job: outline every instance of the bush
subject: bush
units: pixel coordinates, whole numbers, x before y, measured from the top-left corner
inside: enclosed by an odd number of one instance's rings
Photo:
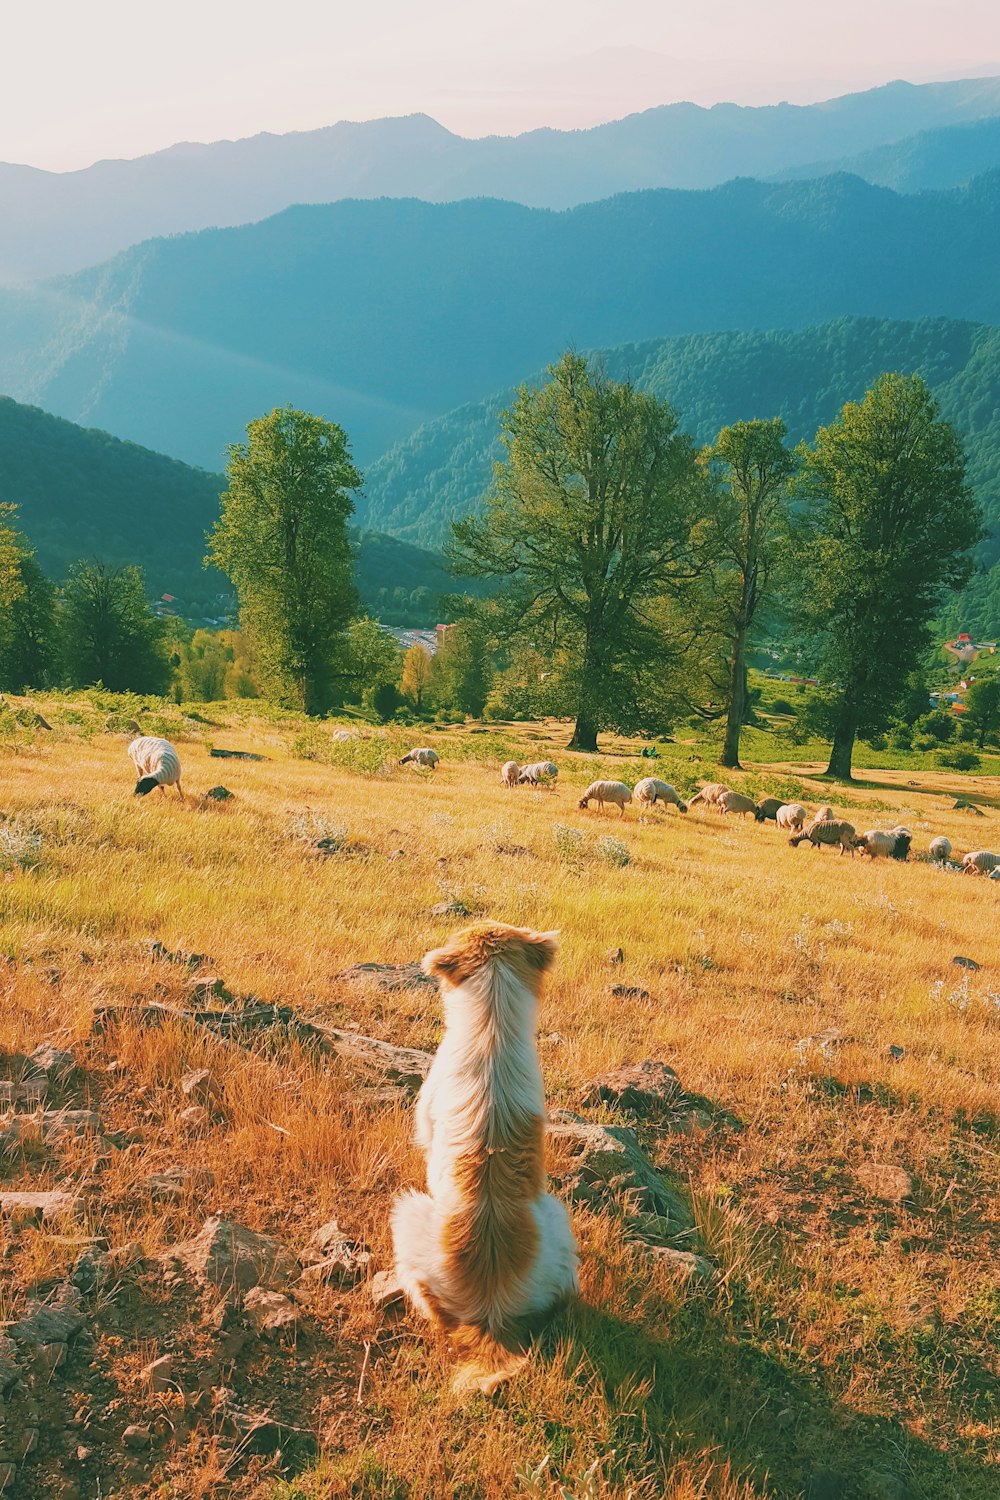
[[[955,749],[938,753],[937,762],[940,766],[967,772],[979,770],[982,764],[980,756],[973,751],[961,749]]]
[[[12,824],[0,825],[0,871],[9,872],[19,869],[24,870],[34,868],[41,862],[42,836],[37,830],[24,829]]]
[[[630,861],[630,852],[628,846],[619,838],[608,835],[597,839],[594,846],[594,856],[603,862],[616,867],[623,867],[628,865]]]
[[[781,698],[777,698],[770,704],[770,712],[774,714],[791,716],[795,714],[795,708],[787,699]]]

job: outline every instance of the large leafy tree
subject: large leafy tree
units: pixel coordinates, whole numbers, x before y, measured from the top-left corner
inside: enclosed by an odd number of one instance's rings
[[[963,732],[967,730],[981,749],[985,747],[987,738],[996,736],[1000,729],[1000,675],[978,677],[970,684],[965,700],[966,711],[962,721]]]
[[[154,616],[147,602],[142,573],[136,566],[114,569],[97,562],[77,564],[71,571],[63,590],[62,625],[64,666],[73,686],[89,686],[99,682],[110,690],[146,693],[164,693],[171,678],[162,622]]]
[[[429,651],[419,643],[414,643],[406,652],[403,659],[400,689],[402,695],[410,700],[416,710],[420,712],[431,684],[432,674],[432,659]]]
[[[432,663],[431,694],[437,707],[462,713],[478,718],[483,714],[493,676],[493,666],[483,625],[474,615],[448,626],[443,635]]]
[[[691,440],[678,432],[676,416],[666,404],[626,383],[614,383],[573,352],[550,369],[550,380],[539,389],[522,388],[500,422],[505,456],[498,464],[483,516],[456,523],[449,557],[459,574],[504,581],[486,616],[498,637],[565,660],[575,719],[571,748],[594,751],[600,729],[633,728],[643,713],[641,678],[664,661],[668,646],[658,609],[664,594],[692,572],[690,536],[704,486]]]
[[[880,732],[887,726],[929,641],[929,627],[946,589],[962,585],[970,571],[969,550],[982,536],[980,516],[967,482],[965,452],[950,425],[939,417],[937,406],[921,377],[890,374],[880,377],[861,403],[847,403],[836,421],[819,431],[812,447],[804,451],[801,491],[806,505],[800,533],[795,599],[801,621],[811,637],[820,670],[827,684],[828,720],[833,742],[827,773],[850,780],[855,737]]]
[[[739,422],[723,429],[705,457],[715,484],[706,540],[712,561],[714,624],[725,639],[725,700],[727,705],[726,726],[721,762],[726,767],[739,768],[740,734],[745,717],[747,697],[747,653],[753,627],[768,600],[788,513],[787,501],[794,460],[784,441],[786,428],[781,420]]]
[[[16,526],[17,506],[4,504],[0,506],[0,688],[19,691],[26,687],[41,686],[52,673],[56,648],[55,591],[36,563],[32,549]]]
[[[356,610],[354,562],[346,524],[354,509],[351,494],[363,480],[352,462],[344,430],[316,416],[286,406],[249,423],[246,442],[229,448],[228,487],[222,498],[221,516],[211,534],[208,560],[230,576],[238,596],[242,626],[251,641],[269,686],[308,712],[320,711],[330,703],[345,631]]]

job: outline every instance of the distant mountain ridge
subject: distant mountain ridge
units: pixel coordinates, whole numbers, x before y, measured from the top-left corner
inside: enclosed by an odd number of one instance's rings
[[[807,163],[774,175],[774,181],[799,180],[843,173],[857,175],[872,184],[887,187],[901,193],[963,186],[977,176],[1000,167],[1000,117],[920,132],[894,143],[877,147],[857,155],[828,162]]]
[[[985,322],[1000,321],[1000,171],[952,191],[901,196],[845,175],[774,185],[743,179],[703,193],[662,190],[628,194],[558,213],[485,199],[436,206],[413,200],[354,201],[292,209],[259,224],[147,242],[101,266],[29,292],[0,292],[0,387],[15,397],[214,470],[253,416],[289,401],[341,422],[363,467],[424,422],[465,402],[482,399],[552,361],[569,345],[600,348],[678,333],[807,326],[845,315],[906,319],[935,315]]]
[[[217,615],[219,594],[231,592],[223,575],[203,568],[207,532],[217,516],[225,479],[98,431],[83,428],[37,409],[0,397],[0,499],[20,506],[16,523],[36,549],[39,565],[48,576],[62,580],[71,562],[96,557],[114,566],[135,563],[143,567],[152,593],[174,593],[185,615]],[[426,588],[436,595],[454,587],[438,555],[402,540],[381,535],[363,525],[352,532],[357,551],[356,580],[363,601],[372,610],[396,590]]]
[[[739,176],[809,175],[804,164],[846,159],[922,132],[1000,116],[1000,78],[913,85],[901,81],[812,105],[760,106],[669,104],[586,130],[536,130],[518,136],[469,139],[454,134],[425,115],[332,125],[320,130],[202,144],[184,143],[134,160],[102,161],[77,172],[57,173],[0,163],[0,282],[24,281],[79,271],[151,237],[257,221],[298,203],[327,203],[345,198],[416,197],[435,203],[488,195],[537,207],[564,208],[643,188],[707,189]]]
[[[701,444],[713,440],[723,426],[740,419],[784,417],[792,441],[811,439],[818,427],[832,420],[846,400],[859,400],[878,375],[887,370],[922,373],[968,447],[971,480],[993,534],[980,550],[981,562],[991,571],[966,590],[964,617],[956,604],[956,621],[992,637],[1000,632],[1000,328],[937,318],[908,322],[846,317],[824,325],[794,331],[734,332],[669,338],[619,346],[597,353],[609,377],[630,380],[672,404],[683,426]],[[480,403],[466,405],[424,426],[369,467],[361,513],[366,524],[435,548],[446,540],[453,520],[478,509],[499,453],[498,418],[514,393],[509,388]]]

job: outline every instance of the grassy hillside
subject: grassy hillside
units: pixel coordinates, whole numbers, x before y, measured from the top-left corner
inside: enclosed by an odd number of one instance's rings
[[[224,479],[96,430],[83,428],[38,409],[0,397],[0,499],[20,505],[20,525],[37,550],[39,564],[50,577],[62,578],[71,562],[94,556],[115,565],[137,563],[144,568],[152,595],[168,592],[177,596],[186,615],[218,614],[218,595],[230,593],[228,581],[214,570],[204,570],[205,534],[215,520]],[[438,555],[405,541],[360,528],[354,534],[358,550],[357,583],[362,599],[373,609],[382,601],[382,591],[427,589],[435,596],[452,586]],[[429,602],[423,614],[431,622],[437,607]]]
[[[919,860],[868,862],[792,848],[776,829],[697,812],[608,819],[575,808],[594,761],[562,752],[567,727],[548,723],[438,736],[441,770],[369,777],[295,753],[303,724],[213,704],[197,722],[171,709],[144,721],[178,742],[191,801],[136,799],[121,737],[102,732],[112,701],[42,700],[51,732],[6,729],[4,855],[2,1073],[12,1092],[39,1042],[72,1049],[74,1071],[40,1087],[46,1104],[94,1110],[77,1139],[35,1122],[6,1153],[4,1191],[54,1188],[71,1194],[61,1218],[8,1222],[2,1287],[18,1382],[7,1386],[4,1451],[13,1455],[9,1500],[70,1494],[67,1484],[117,1500],[341,1500],[347,1496],[649,1500],[994,1499],[1000,1451],[997,994],[1000,966],[999,885],[938,870]],[[648,1058],[674,1067],[683,1093],[637,1123],[639,1145],[695,1221],[681,1238],[618,1184],[577,1191],[569,1206],[581,1250],[582,1302],[558,1315],[509,1390],[464,1404],[450,1392],[451,1356],[410,1313],[379,1312],[369,1295],[373,1274],[388,1267],[391,1195],[420,1181],[409,1086],[392,1085],[301,1028],[305,1021],[432,1051],[442,1036],[434,989],[390,988],[352,964],[410,964],[465,921],[433,910],[446,901],[502,921],[561,931],[559,958],[542,1004],[539,1045],[549,1106],[608,1123],[636,1124],[626,1112],[583,1102],[599,1073]],[[332,1217],[348,1241],[335,1279],[298,1282],[294,1259],[274,1271],[291,1324],[263,1335],[239,1295],[204,1286],[165,1251],[195,1236],[211,1213],[272,1237],[294,1258]],[[918,851],[942,831],[961,849],[1000,842],[996,785],[961,778],[986,818],[953,811],[954,783],[934,774],[883,772],[842,796],[803,767],[757,771],[754,784],[833,802],[861,828],[906,820]],[[240,1013],[282,1007],[258,1032],[237,1024],[225,1040],[176,1015],[143,1025],[139,1006]],[[66,1345],[34,1353],[20,1324],[33,1297],[74,1311]],[[554,756],[562,772],[555,792],[504,789],[496,769],[510,749],[520,759]],[[613,741],[601,763],[631,778],[637,747]],[[664,771],[686,791],[699,769],[680,746]],[[566,1195],[574,1167],[555,1137],[548,1163]],[[311,846],[323,808],[339,851],[324,859]],[[210,760],[209,745],[258,751],[262,762]],[[222,776],[236,797],[221,805],[197,800]]]
[[[96,269],[37,291],[0,295],[0,384],[11,394],[213,469],[253,415],[289,401],[341,421],[363,466],[426,419],[473,399],[482,399],[558,356],[568,344],[594,348],[683,332],[804,326],[844,314],[1000,320],[1000,171],[951,192],[900,196],[846,176],[786,185],[740,180],[709,192],[631,193],[560,213],[485,200],[436,205],[398,199],[295,208],[261,224],[149,242]]]
[[[350,198],[415,197],[436,202],[489,195],[535,206],[560,208],[639,188],[707,188],[737,176],[768,176],[806,162],[827,161],[903,139],[919,131],[1000,114],[1000,79],[970,79],[916,86],[898,81],[876,89],[806,106],[667,105],[584,131],[535,130],[515,137],[461,138],[425,115],[334,125],[324,129],[200,145],[188,142],[132,161],[105,161],[65,174],[0,163],[0,282],[75,272],[152,236],[256,221],[296,203],[321,203]]]
[[[808,330],[697,335],[621,346],[600,352],[610,376],[630,379],[674,404],[686,429],[700,442],[711,441],[723,425],[741,418],[783,416],[793,440],[812,437],[818,426],[832,419],[845,401],[858,399],[883,370],[920,371],[934,388],[944,414],[963,436],[971,456],[970,475],[994,534],[981,553],[986,568],[1000,557],[1000,329],[934,318],[911,322],[865,319],[843,319]],[[372,465],[367,476],[364,513],[367,523],[429,545],[440,545],[453,519],[474,509],[489,480],[497,445],[498,416],[512,394],[508,391],[479,404],[462,407],[425,426]],[[970,628],[988,634],[1000,633],[1000,574],[976,581],[968,596]]]

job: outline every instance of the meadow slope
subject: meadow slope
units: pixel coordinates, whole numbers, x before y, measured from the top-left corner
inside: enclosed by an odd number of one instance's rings
[[[565,725],[415,732],[443,755],[436,775],[396,767],[400,736],[335,748],[325,727],[235,704],[146,713],[143,728],[169,733],[181,750],[189,799],[132,797],[121,710],[108,698],[41,701],[50,730],[3,724],[0,919],[2,1073],[14,1085],[39,1041],[71,1048],[77,1064],[49,1101],[97,1110],[101,1130],[67,1140],[5,1134],[4,1190],[69,1186],[77,1207],[52,1223],[3,1221],[2,1298],[7,1323],[22,1319],[30,1294],[51,1299],[92,1235],[119,1252],[114,1277],[82,1295],[83,1322],[60,1365],[19,1345],[1,1457],[13,1465],[5,1497],[216,1497],[323,1500],[328,1497],[709,1496],[725,1499],[995,1497],[1000,1476],[1000,1176],[996,1090],[1000,1081],[1000,885],[932,868],[791,848],[773,825],[735,824],[707,811],[604,818],[575,806],[595,760],[563,752]],[[559,960],[543,1004],[539,1042],[550,1105],[611,1121],[614,1113],[580,1103],[586,1085],[609,1066],[653,1058],[675,1067],[685,1093],[672,1111],[638,1124],[641,1146],[690,1205],[697,1230],[682,1242],[710,1262],[710,1276],[686,1280],[646,1246],[665,1232],[623,1196],[572,1211],[582,1250],[583,1300],[545,1331],[525,1374],[495,1400],[461,1405],[448,1388],[449,1357],[408,1317],[376,1311],[367,1281],[387,1265],[390,1194],[418,1179],[406,1094],[378,1089],[352,1064],[280,1026],[226,1041],[182,1020],[142,1027],[127,1012],[138,1004],[235,1006],[234,995],[293,1009],[296,1018],[430,1050],[440,1038],[440,1007],[432,988],[381,988],[377,972],[344,977],[351,964],[409,964],[463,923],[460,910],[561,933]],[[356,1285],[296,1287],[297,1333],[268,1340],[253,1331],[239,1305],[156,1260],[167,1245],[192,1238],[210,1212],[275,1237],[295,1254],[329,1217],[372,1254]],[[860,828],[907,821],[917,852],[945,832],[959,850],[1000,845],[1000,783],[987,779],[890,769],[845,790],[798,768],[754,768],[747,785],[832,802]],[[508,754],[553,757],[562,769],[556,791],[505,790],[496,767]],[[212,1074],[211,1120],[192,1125],[180,1079],[203,1066]],[[234,1438],[234,1408],[268,1411],[283,1427],[268,1445]],[[705,768],[679,745],[656,768],[686,792]],[[631,781],[641,772],[635,746],[609,740],[600,766]],[[877,1196],[878,1165],[904,1167],[914,1181],[900,1202]],[[162,1391],[140,1372],[168,1352],[173,1373]],[[209,746],[254,750],[262,762],[210,759]],[[163,1195],[150,1176],[177,1167],[179,1190]],[[954,809],[956,781],[985,817]],[[218,804],[200,796],[221,781],[236,795]]]

